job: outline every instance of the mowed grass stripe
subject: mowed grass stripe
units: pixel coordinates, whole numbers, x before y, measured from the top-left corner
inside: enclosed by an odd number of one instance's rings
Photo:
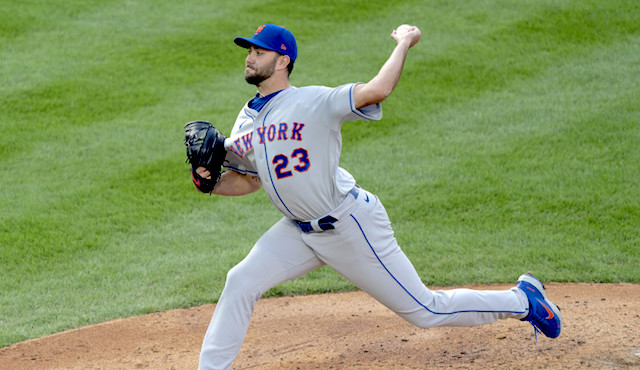
[[[173,11],[144,13],[145,5],[129,10],[130,6],[114,4],[93,14],[89,14],[63,27],[51,26],[55,30],[50,33],[39,31],[35,34],[26,35],[16,43],[24,41],[26,45],[15,46],[23,52],[15,52],[13,45],[6,48],[10,52],[5,69],[10,88],[0,95],[0,108],[5,114],[0,150],[2,160],[36,147],[42,141],[52,140],[59,141],[73,134],[66,127],[90,125],[97,121],[108,121],[142,108],[161,104],[179,87],[205,79],[213,79],[216,73],[224,73],[226,64],[220,56],[229,55],[231,32],[224,40],[227,46],[222,49],[223,40],[211,36],[216,30],[227,29],[226,15],[214,10],[210,17],[191,19],[187,15],[171,18]],[[25,136],[31,139],[20,146],[11,145]],[[140,12],[140,19],[131,16]],[[175,13],[179,14],[182,9],[178,8]],[[215,21],[220,22],[217,29]],[[127,11],[134,12],[127,16]]]

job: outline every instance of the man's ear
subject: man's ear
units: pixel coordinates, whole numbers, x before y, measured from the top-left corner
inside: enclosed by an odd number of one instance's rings
[[[287,67],[291,61],[290,57],[286,55],[282,55],[279,57],[278,64],[278,69],[287,69]]]

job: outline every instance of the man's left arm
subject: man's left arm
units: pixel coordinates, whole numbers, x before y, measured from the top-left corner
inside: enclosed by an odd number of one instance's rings
[[[255,192],[261,188],[262,184],[259,177],[246,174],[242,174],[231,170],[229,170],[222,173],[220,177],[215,184],[211,192],[213,194],[229,196],[237,196],[244,195]],[[200,167],[196,169],[196,173],[201,177],[208,180],[211,180],[211,174],[205,167]]]
[[[420,30],[415,26],[411,26],[407,32],[398,33],[398,30],[394,30],[391,35],[397,44],[388,59],[374,78],[367,83],[356,85],[354,89],[354,103],[357,109],[370,105],[380,103],[386,99],[392,92],[395,88],[400,78],[406,57],[409,49],[419,42],[421,35]]]

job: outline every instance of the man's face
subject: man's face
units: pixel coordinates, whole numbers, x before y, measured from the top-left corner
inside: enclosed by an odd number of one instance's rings
[[[277,52],[255,47],[252,46],[249,50],[249,54],[245,61],[245,79],[247,83],[258,86],[262,82],[272,76],[275,72],[276,63],[280,55]]]

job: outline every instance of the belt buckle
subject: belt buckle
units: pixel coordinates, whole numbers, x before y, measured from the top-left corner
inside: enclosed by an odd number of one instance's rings
[[[320,233],[329,230],[335,229],[334,223],[339,220],[331,216],[326,216],[318,220],[310,222],[304,221],[293,220],[303,232],[308,233],[315,232]],[[317,228],[321,230],[316,229],[312,223],[317,222]]]

